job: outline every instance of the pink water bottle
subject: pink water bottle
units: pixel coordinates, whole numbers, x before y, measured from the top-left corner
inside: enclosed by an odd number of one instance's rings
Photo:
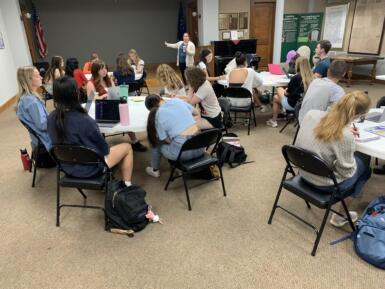
[[[128,126],[129,124],[129,110],[128,105],[126,101],[122,100],[119,106],[120,124],[124,126]]]

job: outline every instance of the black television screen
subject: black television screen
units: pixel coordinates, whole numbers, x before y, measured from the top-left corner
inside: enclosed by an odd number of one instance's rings
[[[236,53],[234,52],[240,51],[246,54],[255,54],[256,52],[256,47],[257,43],[256,39],[249,39],[245,40],[241,40],[235,41],[230,40],[222,41],[214,41],[214,47],[215,55],[218,56],[232,56]]]

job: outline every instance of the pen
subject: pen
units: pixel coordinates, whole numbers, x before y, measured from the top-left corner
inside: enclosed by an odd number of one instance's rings
[[[358,139],[360,136],[358,132],[358,130],[353,121],[353,127],[354,129],[357,133]]]

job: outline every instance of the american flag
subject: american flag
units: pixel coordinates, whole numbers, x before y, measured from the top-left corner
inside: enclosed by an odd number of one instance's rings
[[[44,34],[36,8],[33,2],[32,5],[32,14],[34,26],[35,28],[35,32],[37,40],[37,44],[39,49],[39,53],[41,57],[42,58],[43,58],[48,54],[47,45],[45,41]]]

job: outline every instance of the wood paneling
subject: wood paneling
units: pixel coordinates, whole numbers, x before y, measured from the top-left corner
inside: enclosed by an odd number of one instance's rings
[[[275,10],[275,2],[269,2],[263,3],[253,0],[255,1],[251,1],[250,18],[250,38],[257,38],[257,54],[261,57],[260,68],[266,68],[268,63],[272,62],[273,49],[274,39],[274,32]]]

